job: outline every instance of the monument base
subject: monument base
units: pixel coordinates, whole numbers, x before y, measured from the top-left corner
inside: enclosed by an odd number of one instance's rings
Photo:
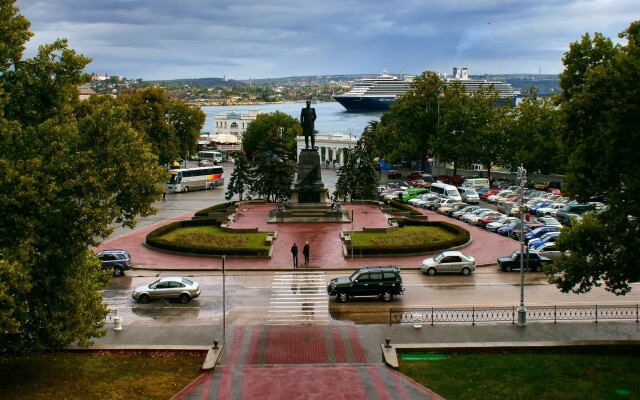
[[[271,211],[269,216],[268,223],[348,223],[352,221],[347,211],[339,209],[335,211],[329,203],[290,203],[284,211],[277,208]]]

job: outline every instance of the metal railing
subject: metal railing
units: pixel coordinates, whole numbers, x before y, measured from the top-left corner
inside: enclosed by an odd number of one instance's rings
[[[433,308],[390,309],[389,320],[389,325],[409,323],[414,324],[428,323],[432,325],[436,323],[469,323],[473,324],[485,322],[507,322],[516,323],[518,316],[518,307],[512,306],[510,307],[477,307],[455,308]],[[640,305],[587,305],[565,306],[533,306],[527,307],[527,321],[551,321],[555,322],[562,321],[593,321],[597,323],[601,320],[634,320],[639,323],[639,315]]]

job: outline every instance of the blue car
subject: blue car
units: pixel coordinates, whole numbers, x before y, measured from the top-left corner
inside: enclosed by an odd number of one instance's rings
[[[560,226],[555,226],[551,225],[549,226],[543,226],[536,228],[531,231],[524,234],[524,239],[525,243],[527,243],[532,240],[535,239],[539,238],[545,234],[549,232],[559,232],[560,230]]]
[[[559,230],[558,232],[549,232],[545,234],[538,238],[533,239],[529,241],[528,245],[530,249],[536,249],[543,245],[544,243],[555,242],[556,239],[560,234]]]

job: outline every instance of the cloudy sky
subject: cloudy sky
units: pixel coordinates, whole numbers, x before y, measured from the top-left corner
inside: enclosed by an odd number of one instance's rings
[[[471,74],[529,73],[558,74],[562,69],[561,59],[571,42],[579,41],[583,34],[598,32],[617,41],[617,34],[626,29],[634,19],[640,19],[640,0],[366,0],[170,0],[17,0],[15,6],[31,21],[31,30],[35,35],[27,47],[27,56],[32,56],[39,45],[51,42],[58,38],[68,38],[70,47],[93,60],[86,72],[149,80],[166,79],[220,77],[227,76],[234,79],[267,78],[307,75],[374,74],[382,71],[418,74],[428,70],[450,74],[453,67],[468,67]]]

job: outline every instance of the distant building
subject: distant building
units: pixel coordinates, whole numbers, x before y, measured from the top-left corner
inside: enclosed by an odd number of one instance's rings
[[[89,99],[90,96],[97,93],[91,88],[92,87],[88,84],[84,84],[80,86],[79,85],[78,91],[79,89],[79,98],[81,101]]]
[[[214,134],[219,135],[232,135],[238,138],[238,141],[242,141],[243,136],[251,122],[254,121],[261,112],[258,110],[251,110],[244,112],[239,112],[235,110],[232,110],[225,113],[214,114]]]

